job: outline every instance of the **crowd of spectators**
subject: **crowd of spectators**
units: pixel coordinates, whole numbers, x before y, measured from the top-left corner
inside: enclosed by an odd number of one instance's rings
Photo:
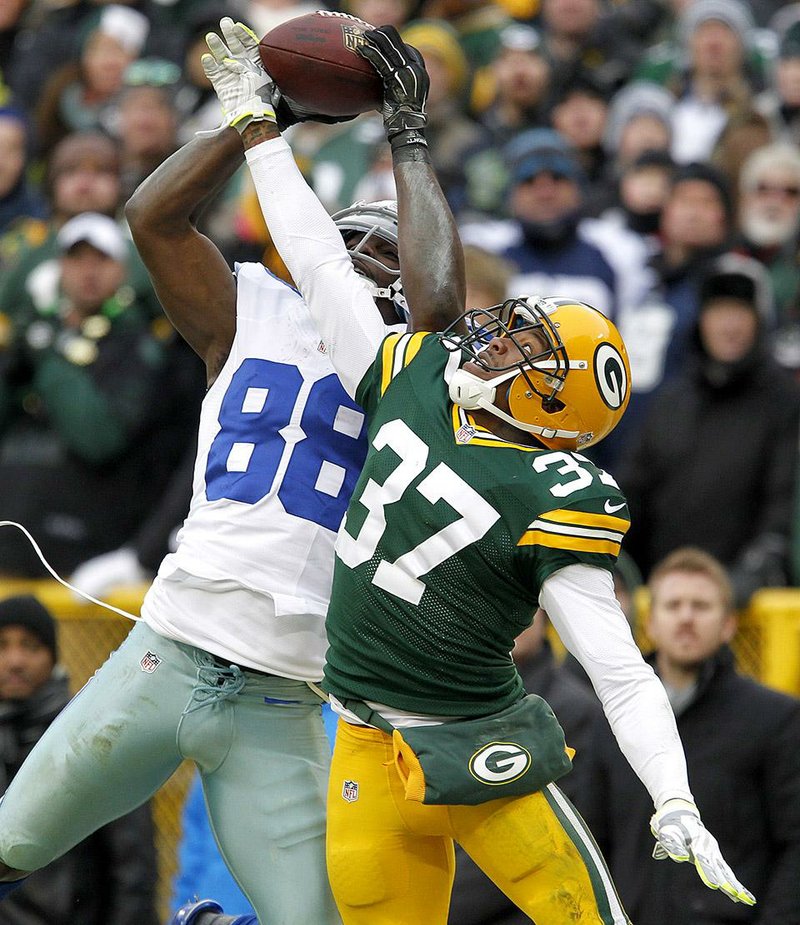
[[[428,135],[433,161],[467,248],[468,307],[489,307],[509,296],[539,294],[583,299],[612,317],[623,333],[631,358],[633,398],[620,427],[594,454],[629,496],[634,525],[625,547],[644,576],[676,547],[691,545],[714,555],[727,570],[737,608],[759,587],[800,584],[798,453],[800,417],[800,3],[754,0],[344,0],[330,6],[376,24],[393,24],[424,56],[431,80]],[[165,319],[122,216],[126,201],[141,180],[195,133],[220,124],[219,104],[199,64],[206,34],[226,14],[249,23],[259,36],[285,20],[325,6],[305,0],[138,0],[122,4],[85,0],[0,0],[0,519],[18,520],[31,529],[51,565],[92,593],[152,576],[188,506],[197,416],[205,385],[203,367]],[[328,209],[394,196],[391,162],[379,113],[338,124],[300,123],[286,135],[308,180]],[[282,274],[247,173],[243,169],[207,207],[201,225],[230,261],[260,259]],[[515,653],[533,688],[547,692],[573,739],[596,704],[555,664],[538,625]],[[21,534],[0,530],[0,577],[40,577],[45,570]],[[578,762],[574,778],[578,803],[588,767]],[[560,690],[577,709],[558,707]],[[728,638],[721,630],[709,659]]]
[[[615,319],[631,354],[634,398],[620,428],[595,454],[635,499],[640,544],[630,548],[644,574],[671,543],[698,542],[732,568],[739,604],[759,585],[796,583],[791,563],[799,560],[791,516],[776,517],[762,530],[769,510],[791,511],[795,493],[800,365],[800,3],[682,0],[344,0],[337,8],[377,24],[393,23],[423,54],[431,79],[428,133],[434,164],[468,246],[471,297],[487,305],[508,295],[542,294],[583,299]],[[226,12],[251,24],[258,34],[320,5],[290,0],[138,0],[126,4],[11,0],[0,11],[0,470],[9,489],[2,508],[33,524],[46,555],[66,572],[99,555],[127,551],[107,561],[127,568],[89,573],[93,590],[104,590],[104,579],[145,577],[163,549],[137,554],[142,530],[166,543],[170,524],[148,527],[159,497],[176,497],[168,476],[191,457],[190,437],[203,387],[201,367],[168,326],[124,226],[123,206],[139,182],[192,135],[219,124],[219,106],[198,63],[205,35]],[[391,163],[377,112],[337,125],[301,123],[286,134],[306,175],[329,210],[394,194]],[[129,247],[121,278],[80,317],[72,308],[64,272],[75,256],[58,241],[63,225],[86,211],[114,219]],[[701,294],[713,288],[720,259],[731,253],[753,259],[734,268],[733,299],[756,310],[757,331],[733,367],[711,384],[702,363]],[[280,273],[247,173],[242,170],[206,210],[203,226],[232,262],[259,257]],[[16,537],[2,541],[1,574],[38,575],[42,570]],[[120,328],[139,330],[139,348],[124,351],[127,369],[109,377],[111,343]],[[128,513],[95,535],[88,523],[113,501],[114,492]],[[683,486],[682,503],[695,514],[675,531],[672,502]],[[724,448],[748,448],[741,478],[726,477],[737,464]],[[92,409],[114,425],[95,442],[89,417]],[[92,395],[68,429],[66,406]],[[714,511],[740,510],[743,532]],[[53,472],[79,472],[66,491]],[[177,526],[184,502],[164,504]],[[742,297],[758,270],[758,299]],[[118,387],[127,377],[138,382],[135,396]],[[37,512],[25,505],[24,492],[37,492]],[[764,421],[783,418],[780,437]],[[94,250],[90,237],[73,247]]]

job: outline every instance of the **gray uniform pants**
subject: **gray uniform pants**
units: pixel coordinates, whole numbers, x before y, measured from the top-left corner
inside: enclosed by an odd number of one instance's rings
[[[66,707],[33,750],[0,803],[0,858],[10,867],[27,872],[39,869],[105,824],[142,804],[167,780],[185,757],[195,762],[201,773],[211,823],[223,856],[262,921],[274,925],[331,925],[340,921],[330,894],[325,865],[325,799],[331,750],[323,726],[320,701],[304,682],[217,666],[209,653],[166,639],[139,622],[122,645]]]

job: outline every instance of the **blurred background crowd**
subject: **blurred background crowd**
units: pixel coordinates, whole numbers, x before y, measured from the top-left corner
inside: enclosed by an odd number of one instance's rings
[[[800,545],[795,538],[800,360],[800,2],[721,0],[347,0],[344,10],[375,24],[393,23],[423,54],[431,77],[429,140],[437,172],[459,223],[467,253],[470,309],[531,293],[581,298],[608,314],[622,330],[632,359],[634,399],[621,427],[594,453],[629,496],[634,528],[626,549],[644,575],[671,549],[690,542],[717,556],[728,569],[740,605],[759,587],[796,584],[800,567]],[[93,592],[152,575],[186,509],[195,419],[204,388],[202,367],[166,321],[124,225],[123,206],[138,183],[183,142],[220,124],[219,106],[199,64],[205,36],[226,12],[249,23],[258,34],[319,5],[284,0],[140,0],[126,5],[52,0],[0,0],[0,512],[27,525],[58,572],[79,575]],[[329,210],[394,194],[391,163],[377,112],[340,125],[299,124],[287,136],[308,179]],[[232,261],[258,258],[282,273],[244,169],[204,213],[203,226]],[[20,578],[45,574],[29,544],[19,534],[0,530],[0,574]]]
[[[631,354],[633,399],[621,426],[591,455],[614,475],[628,498],[633,524],[622,563],[629,592],[675,549],[689,545],[712,555],[724,568],[737,610],[760,588],[800,585],[800,505],[797,501],[800,394],[800,2],[721,0],[344,0],[341,9],[376,25],[392,24],[423,54],[431,80],[428,135],[432,157],[466,245],[469,308],[487,307],[522,294],[566,296],[589,302],[617,322]],[[66,0],[0,0],[0,519],[24,523],[55,570],[95,595],[152,577],[188,507],[197,417],[205,386],[204,367],[167,322],[125,225],[123,207],[140,181],[196,132],[217,128],[222,113],[199,64],[205,36],[225,14],[247,22],[259,36],[288,19],[322,7],[306,0],[140,0],[124,4]],[[391,161],[379,113],[337,125],[301,123],[286,134],[307,179],[330,212],[356,201],[393,197]],[[230,261],[261,260],[283,275],[246,170],[242,170],[205,211],[201,224]],[[30,544],[15,530],[1,529],[0,579],[35,579],[47,574]]]

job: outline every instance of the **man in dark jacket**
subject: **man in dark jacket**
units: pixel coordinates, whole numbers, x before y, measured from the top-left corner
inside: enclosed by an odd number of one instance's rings
[[[797,925],[800,921],[800,742],[800,702],[738,674],[728,645],[736,630],[732,591],[723,567],[706,552],[686,547],[676,550],[654,569],[650,579],[651,607],[646,630],[657,647],[650,660],[668,692],[686,755],[691,789],[718,837],[720,848],[755,891],[759,902],[753,907],[729,904],[721,894],[704,889],[688,865],[667,865],[651,858],[646,825],[652,812],[646,791],[630,770],[606,724],[598,726],[598,735],[588,751],[590,788],[580,806],[606,858],[626,909],[635,925]]]
[[[751,259],[730,253],[718,258],[700,282],[700,307],[686,373],[661,390],[651,406],[637,441],[615,474],[628,499],[632,524],[625,546],[646,576],[655,563],[679,545],[697,545],[721,560],[733,580],[738,604],[744,604],[760,586],[786,584],[787,560],[797,462],[800,392],[788,373],[771,358],[765,342],[769,316],[769,286],[764,269]]]
[[[517,638],[512,654],[522,677],[526,691],[542,696],[551,706],[565,732],[567,744],[574,749],[573,768],[559,783],[559,787],[580,809],[582,797],[589,787],[588,775],[590,771],[588,751],[601,719],[602,709],[593,691],[557,662],[550,644],[546,637],[547,616],[540,610],[530,627]],[[529,918],[494,885],[461,848],[456,847],[457,867],[451,902],[449,921],[453,925],[523,925],[530,922]]]
[[[2,925],[155,925],[157,920],[154,906],[157,877],[152,823],[148,805],[108,825],[56,861],[32,875],[3,905]],[[0,792],[4,792],[29,752],[70,698],[66,673],[57,664],[56,626],[48,610],[33,596],[16,596],[0,601]]]

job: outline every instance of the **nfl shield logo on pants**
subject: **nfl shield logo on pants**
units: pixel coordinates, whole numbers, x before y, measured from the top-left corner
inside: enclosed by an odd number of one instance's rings
[[[147,651],[140,661],[141,670],[148,673],[154,672],[161,663],[161,658],[154,653]]]
[[[359,784],[352,780],[345,780],[343,784],[342,795],[344,800],[352,803],[358,799]]]

